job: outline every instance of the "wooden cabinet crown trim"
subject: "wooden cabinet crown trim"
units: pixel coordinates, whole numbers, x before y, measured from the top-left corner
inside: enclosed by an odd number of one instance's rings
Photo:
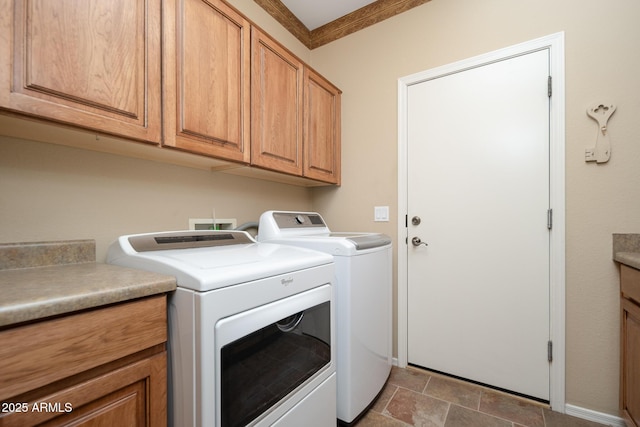
[[[313,30],[309,30],[280,0],[253,0],[307,47],[311,50],[363,29],[430,1],[431,0],[378,0]]]

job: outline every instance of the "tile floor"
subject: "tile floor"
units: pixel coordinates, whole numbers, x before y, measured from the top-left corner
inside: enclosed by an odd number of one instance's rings
[[[378,399],[362,419],[357,423],[355,427],[403,427],[410,426],[433,427],[603,427],[599,424],[550,411],[546,405],[541,404],[416,368],[404,369],[393,367],[390,377]]]

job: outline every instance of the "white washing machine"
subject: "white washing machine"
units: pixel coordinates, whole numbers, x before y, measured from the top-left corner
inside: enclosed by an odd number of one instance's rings
[[[357,420],[371,404],[386,382],[392,366],[392,246],[390,237],[377,233],[332,233],[319,213],[302,212],[268,211],[262,214],[259,221],[258,238],[259,242],[272,242],[317,250],[333,256],[335,264],[334,290],[336,295],[337,373],[337,408],[339,422],[349,424]]]
[[[109,248],[108,263],[171,275],[177,278],[177,289],[169,298],[169,424],[178,427],[302,426],[327,427],[336,424],[336,390],[333,280],[334,274],[333,257],[320,252],[269,243],[258,243],[244,231],[184,231],[122,236]]]

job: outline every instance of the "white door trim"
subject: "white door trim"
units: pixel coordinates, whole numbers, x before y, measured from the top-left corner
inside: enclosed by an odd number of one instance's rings
[[[564,51],[564,33],[560,32],[544,37],[457,62],[403,77],[398,80],[398,271],[397,283],[398,287],[398,366],[407,367],[408,329],[408,296],[407,248],[406,241],[408,234],[406,219],[408,202],[407,197],[407,150],[408,146],[407,125],[408,114],[407,107],[408,87],[421,82],[508,58],[543,49],[550,49],[550,70],[553,90],[550,108],[550,205],[553,212],[553,230],[550,237],[550,338],[553,343],[553,362],[550,368],[550,403],[553,410],[564,413],[565,409],[565,110]]]

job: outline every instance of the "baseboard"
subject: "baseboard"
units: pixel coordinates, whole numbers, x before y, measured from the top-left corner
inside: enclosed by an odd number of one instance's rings
[[[626,427],[625,421],[621,418],[616,416],[600,412],[595,411],[566,403],[565,408],[565,413],[572,416],[583,419],[599,423],[616,427]]]

